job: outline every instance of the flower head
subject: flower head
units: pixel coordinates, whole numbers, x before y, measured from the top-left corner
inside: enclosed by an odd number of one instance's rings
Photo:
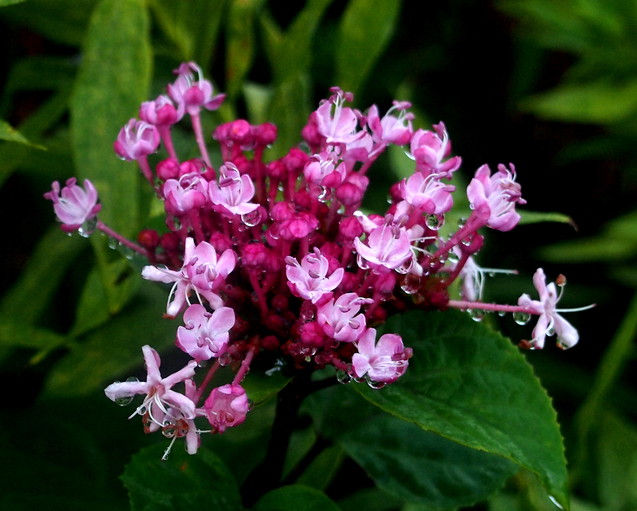
[[[201,242],[195,247],[194,238],[187,238],[185,243],[183,267],[178,271],[152,266],[145,266],[142,271],[142,277],[146,279],[166,283],[174,283],[169,297],[166,315],[174,318],[183,308],[188,300],[188,296],[191,290],[204,297],[213,309],[217,309],[223,305],[223,301],[215,291],[224,282],[226,277],[236,266],[236,253],[231,249],[226,249],[219,258],[213,246],[206,242]]]
[[[498,171],[492,175],[488,165],[483,165],[476,171],[475,176],[467,187],[467,194],[472,208],[476,214],[482,218],[484,225],[500,231],[508,231],[514,228],[520,220],[520,216],[515,210],[516,203],[522,205],[526,203],[521,194],[521,187],[515,180],[515,167],[510,164],[511,170],[502,165],[498,165]]]
[[[518,301],[518,305],[529,309],[539,316],[537,323],[533,331],[533,337],[531,344],[533,348],[541,349],[543,348],[546,336],[556,335],[558,344],[561,348],[569,348],[575,345],[579,339],[578,331],[566,320],[558,312],[566,312],[556,308],[557,304],[562,295],[558,294],[555,283],[546,284],[546,278],[543,269],[539,268],[535,273],[533,277],[533,282],[535,287],[539,294],[539,300],[532,300],[528,294],[523,294]]]
[[[300,263],[295,259],[291,257],[286,257],[286,275],[288,279],[288,285],[293,293],[316,304],[323,296],[332,291],[339,285],[345,272],[344,268],[336,268],[328,277],[329,266],[329,262],[327,258],[323,256],[318,248],[315,248],[313,253],[306,254]]]
[[[60,190],[59,182],[56,181],[52,183],[52,190],[44,194],[44,197],[52,201],[54,205],[54,210],[59,221],[62,222],[61,228],[67,232],[72,232],[80,229],[85,222],[93,219],[101,209],[101,205],[97,204],[98,196],[96,189],[88,179],[84,180],[84,187],[77,186],[75,178],[71,178],[66,181],[66,185]]]
[[[195,372],[196,362],[192,360],[182,369],[162,379],[159,368],[161,363],[159,355],[154,349],[147,345],[142,347],[147,373],[147,380],[143,382],[136,381],[116,382],[106,387],[104,392],[108,398],[115,402],[128,399],[138,394],[146,394],[142,404],[138,407],[133,415],[138,414],[149,417],[153,424],[161,426],[163,422],[163,418],[168,412],[168,407],[179,411],[185,418],[190,419],[195,417],[195,405],[191,399],[180,393],[173,391],[172,387],[178,383],[191,379]]]
[[[225,98],[225,94],[213,95],[213,87],[210,81],[203,78],[201,68],[193,62],[183,63],[174,71],[178,76],[174,83],[167,87],[168,93],[178,106],[178,111],[182,116],[184,111],[191,115],[197,115],[202,107],[211,110],[215,110],[219,108]]]
[[[229,427],[233,427],[244,422],[249,408],[249,403],[247,395],[242,386],[238,384],[227,384],[213,389],[209,396],[206,400],[204,406],[208,420],[216,432],[222,433]]]
[[[392,383],[404,374],[408,366],[408,361],[412,354],[412,349],[404,347],[401,337],[395,334],[384,334],[376,343],[376,330],[369,327],[357,342],[357,351],[352,358],[352,371],[357,378],[367,377],[370,381],[380,383]]]
[[[144,121],[141,121],[131,118],[127,123],[120,131],[114,145],[114,149],[118,156],[125,160],[137,160],[155,152],[159,146],[160,140],[159,132],[155,126]]]
[[[255,191],[255,187],[249,175],[241,175],[237,167],[232,163],[228,162],[221,166],[219,170],[220,175],[218,183],[212,181],[209,186],[209,196],[212,203],[223,207],[232,214],[237,215],[243,215],[252,212],[260,206],[254,203],[248,202],[254,197]]]
[[[228,307],[221,307],[210,314],[201,304],[193,304],[187,308],[183,315],[185,326],[180,326],[177,331],[177,346],[197,361],[207,360],[214,357],[218,357],[224,353],[229,340],[229,331],[235,323],[235,313],[233,309]]]

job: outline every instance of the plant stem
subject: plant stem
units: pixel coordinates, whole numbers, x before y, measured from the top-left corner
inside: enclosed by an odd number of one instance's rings
[[[308,394],[310,379],[310,373],[304,372],[297,376],[285,387],[278,393],[276,411],[264,461],[251,472],[243,483],[241,490],[244,506],[251,507],[262,496],[269,491],[281,485],[285,460],[292,434],[295,428],[297,414],[303,400]]]

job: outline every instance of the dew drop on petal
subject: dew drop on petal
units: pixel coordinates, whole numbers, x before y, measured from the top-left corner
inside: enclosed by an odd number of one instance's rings
[[[253,211],[240,216],[243,223],[248,227],[255,227],[261,222],[262,218],[261,212],[258,208]]]
[[[379,382],[368,378],[366,382],[369,387],[376,390],[384,387],[388,384],[385,382]]]
[[[88,220],[83,223],[78,229],[78,233],[83,237],[87,238],[94,233],[97,225],[97,218],[95,217]]]
[[[531,315],[527,313],[523,312],[514,312],[513,315],[513,320],[519,325],[525,325],[530,321],[531,317]]]
[[[444,218],[442,215],[428,214],[425,222],[428,228],[435,231],[441,229],[444,224]]]
[[[128,405],[133,401],[133,397],[132,395],[130,396],[124,396],[116,398],[114,401],[116,404],[123,407]]]

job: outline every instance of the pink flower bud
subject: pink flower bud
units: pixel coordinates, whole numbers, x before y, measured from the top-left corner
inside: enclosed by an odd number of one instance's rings
[[[88,179],[84,181],[84,189],[76,184],[76,178],[69,178],[60,192],[60,183],[56,181],[52,183],[52,190],[44,194],[44,197],[52,201],[55,213],[59,221],[62,222],[61,228],[66,232],[72,232],[81,228],[84,223],[94,218],[101,209],[101,205],[97,204],[98,196],[96,189]]]
[[[159,132],[155,126],[144,121],[138,121],[132,117],[125,126],[120,131],[114,145],[114,149],[118,156],[125,160],[135,160],[153,153],[157,150],[160,140]]]
[[[209,396],[206,400],[204,406],[208,420],[217,433],[222,433],[229,427],[233,427],[240,424],[244,421],[249,410],[249,404],[247,395],[241,385],[235,384],[227,384],[213,389]]]

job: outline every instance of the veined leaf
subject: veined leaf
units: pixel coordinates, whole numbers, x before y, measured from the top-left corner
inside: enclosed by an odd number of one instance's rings
[[[71,103],[71,127],[72,143],[78,178],[89,178],[97,188],[103,208],[99,217],[112,228],[125,235],[130,235],[139,225],[139,203],[138,195],[139,172],[134,163],[119,161],[113,150],[113,143],[120,129],[128,119],[135,116],[142,101],[146,99],[151,75],[151,50],[149,42],[149,23],[144,0],[102,0],[95,10],[89,26],[80,69]]]
[[[396,316],[387,322],[385,331],[399,333],[406,344],[413,347],[414,355],[406,375],[399,381],[380,390],[372,390],[363,385],[355,386],[365,398],[389,413],[465,446],[502,456],[537,474],[551,495],[564,506],[568,506],[566,463],[559,426],[549,398],[518,349],[507,339],[456,311],[426,313],[417,312]]]
[[[229,511],[241,511],[242,507],[236,482],[222,461],[209,450],[202,448],[193,456],[187,454],[182,445],[175,445],[166,461],[161,460],[165,446],[160,443],[144,449],[135,455],[127,466],[121,478],[129,492],[130,504],[133,511],[149,510],[160,511],[191,511],[196,508]]]

